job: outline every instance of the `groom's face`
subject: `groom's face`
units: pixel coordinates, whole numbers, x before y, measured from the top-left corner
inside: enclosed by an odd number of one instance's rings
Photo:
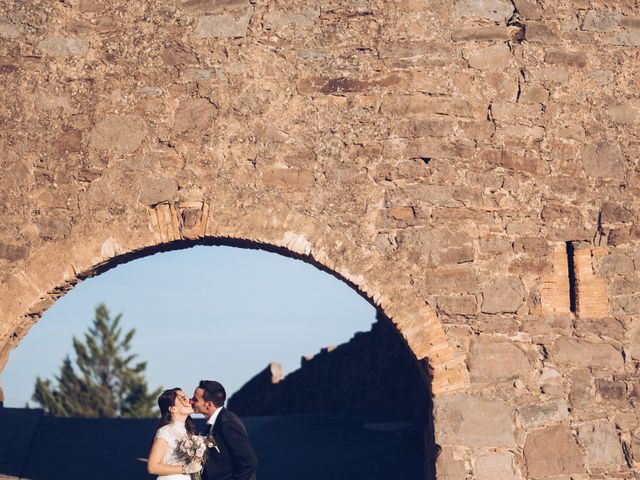
[[[205,401],[203,396],[204,392],[201,388],[196,388],[192,400],[192,404],[193,408],[196,413],[200,413],[204,415],[208,418],[214,413],[216,409],[214,403]]]

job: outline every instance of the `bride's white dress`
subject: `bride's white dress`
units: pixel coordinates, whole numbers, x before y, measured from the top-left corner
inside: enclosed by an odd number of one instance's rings
[[[160,428],[156,433],[155,438],[160,438],[167,442],[169,447],[162,461],[163,464],[180,464],[181,462],[177,450],[177,445],[178,441],[187,435],[186,429],[184,424],[174,423],[170,423]],[[191,479],[190,475],[178,474],[172,475],[164,475],[156,477],[159,480],[189,480]]]

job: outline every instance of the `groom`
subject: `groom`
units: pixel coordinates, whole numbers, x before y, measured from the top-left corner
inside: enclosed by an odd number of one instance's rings
[[[203,379],[195,390],[192,401],[193,411],[205,415],[207,426],[207,434],[212,436],[216,443],[217,448],[209,448],[202,478],[208,480],[256,480],[257,459],[249,440],[244,424],[235,414],[225,408],[226,393],[223,387],[219,382]]]

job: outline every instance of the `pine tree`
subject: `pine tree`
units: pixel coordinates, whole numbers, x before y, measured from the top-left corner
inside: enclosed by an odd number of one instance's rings
[[[149,393],[145,376],[146,362],[133,363],[138,355],[129,353],[131,341],[135,333],[133,329],[124,334],[120,325],[122,313],[111,319],[108,309],[103,303],[96,307],[93,324],[84,335],[84,343],[73,336],[73,347],[75,352],[77,371],[73,366],[69,355],[64,359],[59,374],[55,379],[58,385],[53,386],[51,381],[37,378],[32,399],[43,407],[48,414],[63,417],[137,418],[154,416],[155,401],[161,389]]]

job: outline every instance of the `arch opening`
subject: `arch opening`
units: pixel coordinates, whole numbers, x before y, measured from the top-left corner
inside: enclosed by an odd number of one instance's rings
[[[197,246],[219,246],[266,251],[290,258],[300,260],[317,268],[350,287],[354,291],[376,309],[378,323],[384,331],[394,337],[396,344],[400,345],[404,354],[411,362],[415,371],[421,377],[424,396],[416,400],[416,408],[412,415],[419,423],[422,430],[420,442],[425,453],[424,478],[430,479],[435,477],[435,460],[431,454],[435,447],[434,442],[430,379],[427,362],[417,360],[415,356],[382,308],[376,305],[358,285],[317,261],[310,256],[297,253],[286,248],[260,242],[230,238],[208,238],[206,239],[173,241],[144,248],[116,256],[105,262],[101,262],[80,273],[74,278],[54,290],[50,295],[51,304],[73,288],[77,283],[94,276],[100,275],[120,265],[159,253],[186,249]],[[42,312],[31,312],[32,318],[38,319]],[[424,401],[423,409],[418,405]]]

